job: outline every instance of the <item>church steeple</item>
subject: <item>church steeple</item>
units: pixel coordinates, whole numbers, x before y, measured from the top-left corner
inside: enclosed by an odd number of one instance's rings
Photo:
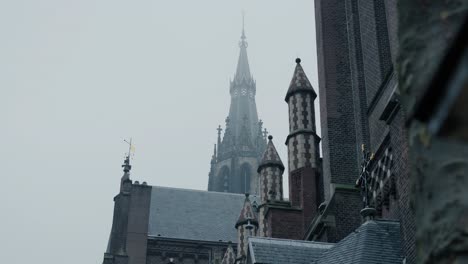
[[[237,67],[236,73],[234,79],[236,81],[240,81],[244,80],[253,81],[253,79],[251,75],[250,70],[247,53],[247,50],[248,44],[246,40],[245,30],[243,25],[241,37],[241,39],[239,43],[240,51]]]
[[[248,127],[253,143],[255,140],[254,136],[257,134],[258,122],[258,116],[255,102],[256,88],[256,83],[251,73],[247,53],[248,44],[246,40],[245,30],[243,26],[241,37],[239,44],[240,51],[236,71],[233,80],[230,84],[231,103],[229,115],[234,135],[238,138],[244,124],[244,119],[247,118],[248,122]]]
[[[239,54],[238,61],[234,77],[230,83],[230,95],[231,99],[229,113],[223,135],[221,136],[221,127],[218,128],[218,144],[216,164],[212,165],[212,170],[209,175],[209,191],[214,191],[240,193],[258,193],[258,177],[256,169],[266,146],[266,140],[262,135],[263,123],[259,121],[257,111],[255,99],[256,91],[256,83],[251,73],[247,53],[248,44],[244,26],[243,24],[239,45]]]

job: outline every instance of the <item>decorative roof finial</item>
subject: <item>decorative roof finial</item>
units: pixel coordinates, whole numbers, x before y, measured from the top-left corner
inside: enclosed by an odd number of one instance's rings
[[[240,47],[244,47],[247,48],[248,44],[247,46],[245,31],[245,11],[242,11],[242,31],[241,40],[239,44]]]
[[[132,151],[133,153],[135,152],[135,148],[133,144],[132,143],[132,138],[130,138],[129,141],[128,141],[124,139],[124,143],[125,142],[129,145],[129,149],[127,154],[126,155],[124,162],[125,163],[121,166],[124,168],[124,172],[127,173],[131,170],[130,160]]]
[[[362,144],[361,147],[362,154],[361,171],[359,178],[356,181],[356,187],[361,187],[361,193],[363,200],[364,209],[361,210],[361,215],[367,220],[373,219],[376,213],[375,209],[371,207],[369,200],[369,186],[368,186],[370,178],[369,171],[370,165],[375,155],[366,150],[364,144]]]
[[[268,133],[269,133],[267,129],[265,127],[262,133],[263,133],[264,140],[265,139],[266,140]]]
[[[246,11],[242,10],[242,36],[245,40],[245,12]]]

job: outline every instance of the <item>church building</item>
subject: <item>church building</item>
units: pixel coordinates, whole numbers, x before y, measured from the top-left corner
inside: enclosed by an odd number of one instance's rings
[[[285,89],[285,101],[288,106],[289,122],[289,134],[285,140],[288,158],[284,164],[280,158],[272,136],[267,133],[258,117],[255,101],[256,83],[250,71],[247,54],[247,43],[244,29],[239,43],[240,51],[236,72],[229,88],[231,103],[224,129],[219,125],[217,142],[214,147],[208,179],[208,191],[202,191],[153,186],[132,181],[130,177],[130,159],[126,157],[120,191],[114,199],[115,204],[112,229],[103,264],[204,263],[210,264],[283,263],[321,263],[326,264],[369,263],[374,264],[415,263],[414,217],[409,198],[408,145],[404,113],[400,106],[397,74],[394,66],[398,51],[396,1],[379,0],[369,1],[315,0],[319,88],[315,91],[306,75],[299,58],[296,59],[290,84]],[[317,134],[315,104],[318,97],[320,101],[321,138]],[[289,197],[283,197],[283,178],[289,181]]]
[[[223,137],[221,137],[222,128],[218,127],[218,139],[211,162],[208,191],[193,190],[149,185],[145,182],[132,181],[130,176],[131,168],[129,155],[124,161],[120,191],[114,198],[114,212],[111,232],[103,263],[110,264],[182,263],[220,264],[228,248],[236,247],[237,242],[241,236],[239,232],[248,231],[251,225],[249,218],[256,209],[252,209],[259,201],[255,195],[258,191],[258,177],[257,170],[260,158],[266,147],[266,133],[262,126],[262,121],[258,119],[255,101],[256,83],[251,74],[247,56],[247,40],[243,29],[239,44],[240,52],[236,73],[230,85],[231,104]],[[254,203],[244,211],[246,201]],[[253,193],[247,199],[244,193]]]

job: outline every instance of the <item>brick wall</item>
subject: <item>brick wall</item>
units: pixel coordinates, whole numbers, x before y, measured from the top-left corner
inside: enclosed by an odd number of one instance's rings
[[[380,66],[379,46],[376,29],[376,18],[375,9],[376,1],[359,0],[358,3],[360,22],[362,45],[364,68],[365,84],[366,82],[367,99],[368,105],[376,94],[380,86],[382,79],[382,74]]]
[[[395,154],[395,170],[397,190],[399,217],[402,229],[403,249],[406,256],[408,264],[415,263],[415,225],[414,214],[410,202],[410,197],[411,193],[410,184],[408,149],[407,131],[404,125],[405,119],[403,110],[400,111],[390,125],[390,133],[392,136],[392,143]]]
[[[388,32],[389,38],[390,48],[392,59],[393,64],[395,64],[396,63],[396,59],[399,46],[398,41],[398,25],[397,4],[397,0],[385,0],[385,6],[387,21]]]
[[[269,208],[268,213],[268,224],[270,228],[268,235],[269,237],[290,239],[303,240],[304,230],[302,223],[303,216],[302,211],[298,210],[294,210],[282,208]]]
[[[362,221],[361,222],[360,210],[356,208],[362,208],[362,199],[358,191],[343,190],[337,189],[335,192],[334,196],[333,212],[335,220],[335,227],[329,232],[328,236],[329,242],[337,242],[339,241],[348,235],[361,225]]]
[[[134,184],[132,188],[128,221],[127,247],[127,251],[129,258],[129,264],[145,264],[146,262],[147,242],[148,230],[149,212],[151,192],[151,186]]]
[[[349,60],[348,23],[346,13],[351,8],[346,1],[338,0],[316,1],[316,5],[318,61],[319,77],[319,88],[323,154],[325,195],[328,200],[331,196],[330,183],[353,184],[358,173],[358,155],[356,137],[356,129],[355,106],[350,100],[353,96],[351,69]]]
[[[393,179],[387,184],[393,184],[396,190],[382,200],[381,213],[382,218],[400,219],[401,220],[403,244],[408,263],[414,263],[414,221],[409,202],[409,184],[407,147],[408,143],[401,110],[389,121],[380,119],[390,100],[395,97],[394,92],[398,81],[392,67],[398,52],[397,28],[398,22],[396,0],[376,0],[372,1],[362,0],[316,0],[316,21],[320,107],[322,134],[324,189],[327,200],[331,199],[330,183],[345,184],[353,184],[359,173],[360,153],[360,144],[365,143],[373,152],[377,152],[376,160],[380,159],[384,148],[391,148],[394,158],[392,173]],[[332,209],[336,226],[328,229],[322,237],[329,241],[336,241],[348,234],[357,223],[358,217],[346,218],[340,211],[358,212],[362,205],[357,196],[348,197],[344,194],[334,195]]]

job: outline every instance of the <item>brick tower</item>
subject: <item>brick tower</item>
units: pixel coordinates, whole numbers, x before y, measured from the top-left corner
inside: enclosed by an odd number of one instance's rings
[[[293,77],[286,95],[285,100],[288,104],[289,112],[289,134],[286,140],[288,151],[289,179],[289,189],[291,206],[296,207],[303,208],[304,220],[304,225],[308,225],[316,214],[318,206],[322,200],[322,195],[323,186],[320,173],[320,160],[319,147],[320,137],[316,134],[314,102],[317,96],[304,71],[301,65],[301,61],[298,57],[296,60],[296,66]]]
[[[300,63],[300,59],[296,59],[297,64],[285,99],[289,107],[289,124],[290,132],[286,140],[286,144],[288,148],[289,178],[289,201],[283,201],[282,176],[285,168],[282,163],[270,136],[265,153],[258,169],[260,177],[260,197],[261,203],[259,207],[259,236],[293,239],[303,239],[307,230],[317,213],[317,208],[322,199],[323,190],[320,169],[318,146],[320,139],[316,134],[315,123],[314,102],[316,95]]]

